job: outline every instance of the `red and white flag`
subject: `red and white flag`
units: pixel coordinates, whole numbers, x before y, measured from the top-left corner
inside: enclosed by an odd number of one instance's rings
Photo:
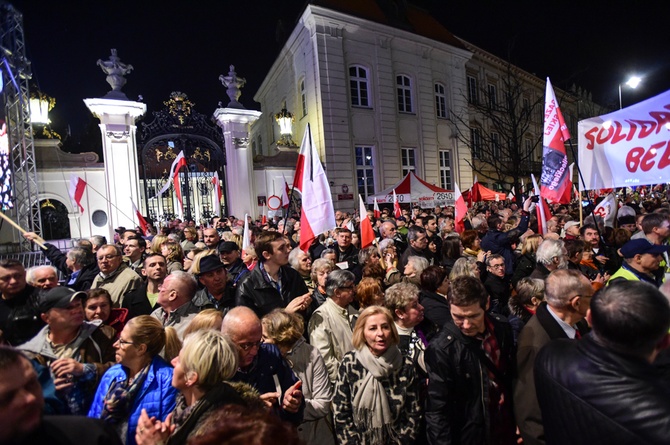
[[[394,216],[396,219],[401,217],[402,215],[401,208],[396,195],[395,188],[393,191],[393,204]]]
[[[379,209],[378,203],[376,197],[374,197],[373,214],[376,219],[379,219],[381,216],[380,207]]]
[[[538,224],[538,233],[545,236],[548,232],[547,227],[547,220],[552,217],[551,211],[548,205],[546,200],[540,195],[540,189],[536,180],[536,179],[532,173],[531,177],[535,190],[535,195],[539,197],[539,200],[536,204],[536,213]]]
[[[569,133],[557,101],[549,78],[547,78],[545,102],[543,146],[543,159],[541,180],[540,196],[552,202],[569,203],[569,201],[563,202],[566,187],[570,187],[568,183],[568,176],[569,172],[567,155],[564,142],[570,139]]]
[[[616,196],[613,192],[609,192],[603,199],[595,208],[593,211],[594,215],[602,217],[606,227],[614,227],[618,209]]]
[[[244,226],[242,242],[242,252],[244,253],[251,243],[250,242],[250,238],[249,221],[248,214],[244,214]]]
[[[375,237],[373,229],[372,224],[368,216],[366,208],[363,199],[361,195],[359,195],[359,199],[360,203],[359,205],[360,223],[359,227],[360,231],[360,241],[361,249],[365,248],[373,244]]]
[[[569,167],[569,175],[566,182],[567,182],[564,193],[562,197],[558,202],[562,204],[569,204],[572,200],[574,186],[572,182],[573,175],[574,169],[574,163],[571,163]]]
[[[76,203],[81,213],[84,209],[81,203],[82,198],[87,184],[82,178],[75,174],[71,174],[69,192],[69,194],[74,203]]]
[[[284,185],[282,193],[282,198],[281,207],[285,209],[288,209],[290,205],[290,190],[287,182],[286,179],[283,174],[282,174],[284,182]]]
[[[181,190],[181,185],[179,179],[179,170],[183,167],[187,167],[187,163],[184,154],[183,149],[175,159],[172,163],[169,176],[172,180],[176,195],[183,212],[183,206]],[[169,187],[171,182],[169,179],[161,190],[156,194],[159,198]]]
[[[308,124],[302,141],[293,186],[302,194],[300,249],[306,252],[314,239],[322,233],[326,232],[336,227],[335,215],[329,183],[322,165],[312,137],[310,124]]]
[[[454,199],[455,201],[455,213],[454,217],[455,223],[454,229],[455,229],[457,233],[462,233],[465,229],[464,220],[467,213],[467,207],[464,199],[462,195],[459,187],[457,183],[454,183],[455,187]]]
[[[212,181],[214,188],[213,209],[212,214],[216,216],[221,216],[221,204],[222,192],[220,179],[217,171],[215,171],[213,176]]]
[[[261,217],[261,225],[263,225],[267,224],[267,206],[265,205],[263,205],[263,213]]]
[[[146,235],[148,230],[148,224],[146,220],[138,209],[131,196],[131,202],[133,210],[133,211],[137,217],[139,224],[140,227],[143,235]]]

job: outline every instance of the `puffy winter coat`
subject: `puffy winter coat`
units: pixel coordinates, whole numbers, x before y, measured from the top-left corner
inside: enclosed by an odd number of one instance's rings
[[[162,421],[174,410],[176,397],[179,392],[172,385],[173,367],[160,357],[156,356],[152,361],[148,372],[141,389],[138,392],[132,404],[128,421],[127,435],[125,445],[136,445],[135,432],[142,409],[146,410],[149,417],[155,417]],[[104,408],[104,400],[112,383],[128,379],[127,369],[118,363],[112,367],[104,374],[98,387],[92,404],[88,416],[94,418],[99,418]]]

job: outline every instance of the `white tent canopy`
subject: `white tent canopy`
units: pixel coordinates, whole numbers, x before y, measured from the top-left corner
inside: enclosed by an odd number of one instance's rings
[[[395,190],[397,198],[399,203],[412,204],[417,204],[423,208],[431,208],[437,206],[441,206],[454,205],[454,191],[443,189],[434,185],[430,184],[416,176],[413,172],[409,172],[403,179],[393,186],[368,197],[366,202],[371,205],[376,197],[378,203],[393,203],[393,191]]]

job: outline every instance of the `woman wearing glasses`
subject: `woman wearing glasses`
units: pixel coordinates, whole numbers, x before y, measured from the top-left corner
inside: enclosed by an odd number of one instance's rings
[[[158,355],[166,345],[167,337],[172,341],[178,337],[172,328],[166,328],[172,332],[166,333],[161,323],[156,318],[146,315],[141,315],[128,321],[115,344],[117,364],[110,368],[103,376],[94,397],[88,416],[101,419],[115,427],[125,445],[135,445],[135,431],[142,411],[146,410],[149,416],[162,420],[174,409],[177,391],[172,385],[173,368]]]
[[[263,406],[257,394],[246,385],[225,383],[234,376],[238,368],[239,360],[237,349],[234,343],[220,332],[213,330],[199,330],[186,337],[178,357],[172,360],[174,367],[172,384],[179,392],[174,411],[163,421],[147,412],[143,412],[140,417],[136,432],[137,445],[178,444],[186,444],[191,438],[199,436],[206,432],[208,424],[216,420],[211,418],[221,406],[232,404],[246,406],[252,409],[258,409]]]

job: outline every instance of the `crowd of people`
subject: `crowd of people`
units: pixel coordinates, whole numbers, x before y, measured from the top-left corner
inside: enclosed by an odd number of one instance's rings
[[[582,219],[577,205],[553,205],[545,234],[539,234],[533,198],[522,203],[500,202],[475,205],[468,211],[464,230],[456,232],[453,207],[412,208],[394,216],[390,209],[368,214],[376,237],[372,245],[360,246],[360,216],[336,210],[336,228],[315,238],[306,251],[300,250],[300,221],[297,215],[264,223],[248,220],[251,244],[242,248],[244,220],[214,217],[206,226],[176,219],[158,230],[117,228],[111,242],[100,236],[79,240],[65,253],[29,231],[24,237],[43,244],[48,264],[28,268],[14,259],[0,260],[0,444],[38,443],[161,444],[520,444],[667,443],[670,438],[670,340],[669,267],[670,205],[661,199],[623,205],[612,228],[594,214]]]

